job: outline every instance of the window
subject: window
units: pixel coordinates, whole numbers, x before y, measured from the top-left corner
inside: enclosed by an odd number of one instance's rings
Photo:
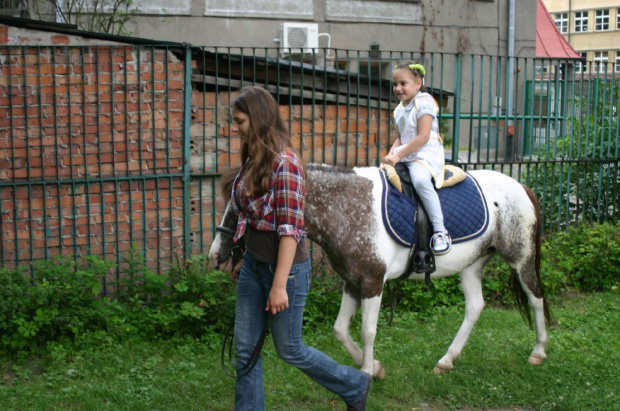
[[[568,13],[559,13],[555,14],[555,23],[559,31],[563,34],[569,33],[568,32]]]
[[[599,73],[607,73],[608,54],[605,50],[600,52],[595,52],[594,55],[594,72]]]
[[[21,13],[22,7],[19,0],[0,0],[0,16],[21,17]]]
[[[620,51],[616,51],[615,63],[615,67],[614,69],[616,73],[620,73]]]
[[[585,60],[576,62],[575,67],[575,73],[587,72],[587,61],[586,63],[587,56],[587,52],[579,52],[580,56]]]
[[[596,10],[595,19],[595,30],[598,31],[609,30],[609,11],[608,9],[606,10]]]
[[[575,32],[587,32],[588,30],[588,14],[587,10],[582,12],[576,12],[575,15]]]
[[[616,29],[619,30],[620,30],[620,9],[619,7],[616,11]]]

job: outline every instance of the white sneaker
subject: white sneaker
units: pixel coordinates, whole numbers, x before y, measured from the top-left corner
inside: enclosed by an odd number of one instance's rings
[[[446,231],[444,232],[436,232],[431,239],[431,247],[435,255],[441,255],[445,254],[449,252],[451,248],[451,238],[448,232]]]

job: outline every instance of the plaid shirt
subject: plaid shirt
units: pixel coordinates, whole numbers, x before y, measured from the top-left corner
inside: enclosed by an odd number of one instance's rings
[[[261,196],[245,196],[245,181],[248,163],[246,162],[235,179],[231,197],[235,211],[239,214],[238,224],[234,241],[239,240],[244,234],[248,224],[260,231],[277,231],[279,236],[292,235],[298,242],[308,234],[304,229],[304,213],[305,185],[303,167],[297,155],[291,152],[281,151],[274,159],[272,175],[270,179],[268,192]]]

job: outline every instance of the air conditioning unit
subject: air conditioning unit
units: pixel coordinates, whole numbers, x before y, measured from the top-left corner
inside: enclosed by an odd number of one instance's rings
[[[318,49],[318,24],[306,23],[282,23],[280,26],[280,47],[282,55],[295,54],[303,54],[312,53],[312,49]]]

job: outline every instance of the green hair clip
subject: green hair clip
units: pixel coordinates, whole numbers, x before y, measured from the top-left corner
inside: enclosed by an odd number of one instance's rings
[[[424,67],[420,64],[410,64],[409,67],[410,70],[414,70],[417,69],[423,77],[424,75],[425,77],[425,71]]]

